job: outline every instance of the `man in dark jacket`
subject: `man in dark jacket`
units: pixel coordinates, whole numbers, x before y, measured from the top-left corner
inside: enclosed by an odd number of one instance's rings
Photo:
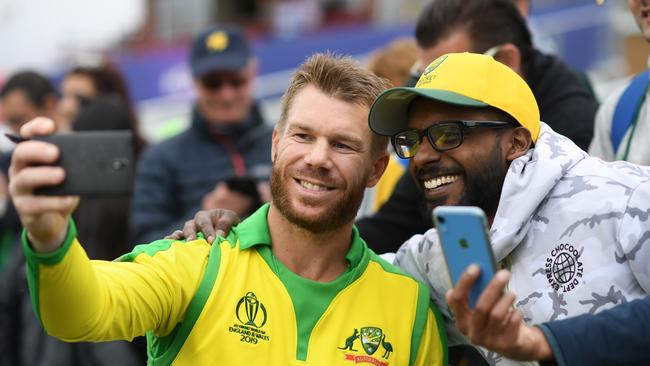
[[[525,20],[511,0],[478,0],[469,2],[456,0],[435,0],[422,10],[416,25],[416,39],[421,50],[419,65],[427,65],[444,53],[466,51],[491,55],[523,76],[530,86],[539,105],[542,120],[558,132],[568,137],[584,150],[588,147],[593,133],[594,118],[598,105],[592,93],[570,68],[556,57],[543,54],[534,48]],[[408,173],[404,174],[396,185],[390,198],[374,215],[357,221],[357,225],[363,237],[377,253],[395,252],[402,243],[413,235],[423,233],[431,227],[430,213],[426,212],[424,196]]]
[[[252,82],[257,70],[257,62],[241,30],[233,27],[218,27],[202,33],[194,41],[191,52],[190,64],[197,96],[197,101],[193,111],[191,126],[188,130],[145,151],[139,161],[132,207],[132,234],[136,242],[149,242],[159,238],[178,227],[198,210],[219,207],[230,209],[243,216],[256,209],[260,199],[255,183],[267,181],[271,170],[271,142],[272,126],[265,125],[252,96]]]

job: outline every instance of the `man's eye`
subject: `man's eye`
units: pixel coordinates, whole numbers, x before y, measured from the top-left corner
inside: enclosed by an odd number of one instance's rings
[[[308,141],[310,140],[310,136],[308,134],[300,133],[296,133],[294,136],[297,140],[302,141]]]
[[[352,147],[349,146],[345,144],[341,143],[333,143],[332,145],[335,149],[344,150],[353,150]]]

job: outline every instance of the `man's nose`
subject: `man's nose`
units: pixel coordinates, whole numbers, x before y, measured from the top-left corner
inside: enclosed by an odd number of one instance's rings
[[[313,167],[318,168],[324,168],[329,169],[331,166],[331,151],[329,143],[323,139],[319,139],[312,144],[310,149],[305,156],[305,162]]]
[[[433,147],[426,137],[423,137],[418,150],[414,157],[412,159],[413,163],[417,166],[422,166],[428,163],[432,162],[439,161],[441,157],[441,153],[435,149]]]

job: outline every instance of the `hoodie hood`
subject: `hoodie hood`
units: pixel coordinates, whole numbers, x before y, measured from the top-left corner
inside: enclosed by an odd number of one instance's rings
[[[535,217],[535,213],[545,200],[549,193],[568,171],[579,162],[588,157],[587,153],[582,150],[566,137],[555,132],[546,124],[542,122],[537,144],[525,154],[512,162],[505,178],[497,211],[490,231],[493,250],[496,260],[501,261],[512,252],[528,233],[528,226]]]

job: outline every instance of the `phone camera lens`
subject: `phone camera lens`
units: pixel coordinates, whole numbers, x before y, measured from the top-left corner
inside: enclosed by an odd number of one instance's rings
[[[112,162],[112,166],[113,170],[123,170],[128,164],[128,162],[124,159],[117,159]]]

